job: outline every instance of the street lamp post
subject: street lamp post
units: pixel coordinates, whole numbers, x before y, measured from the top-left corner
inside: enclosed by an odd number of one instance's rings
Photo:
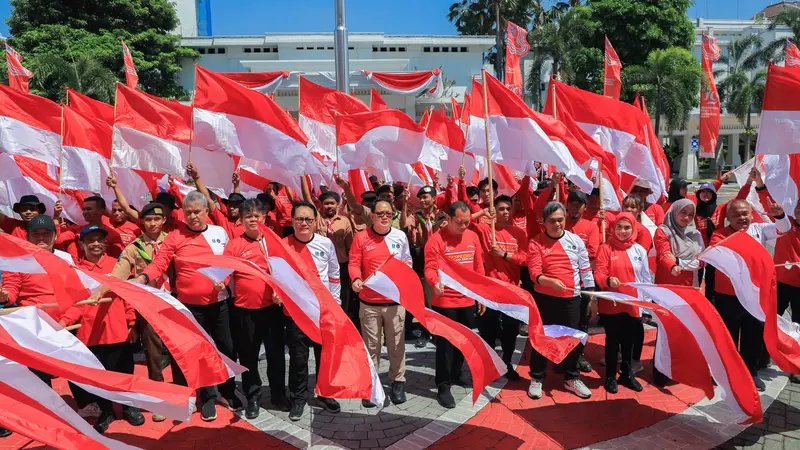
[[[337,90],[345,93],[349,93],[349,66],[348,41],[345,17],[345,0],[335,0],[335,29],[334,33],[336,86]]]

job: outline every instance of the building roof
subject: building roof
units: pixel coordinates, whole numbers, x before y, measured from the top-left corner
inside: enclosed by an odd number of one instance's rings
[[[215,36],[181,37],[181,46],[194,47],[236,45],[268,45],[301,43],[305,44],[316,43],[332,43],[334,39],[333,33],[266,33],[262,35],[240,36]],[[386,35],[382,33],[357,33],[349,32],[348,37],[349,44],[406,45],[450,45],[458,46],[468,45],[492,47],[495,42],[495,36],[452,36],[430,35]]]
[[[770,20],[776,16],[782,11],[786,9],[793,8],[800,9],[800,1],[784,1],[771,5],[770,5],[763,9],[752,18],[755,19],[758,17],[762,17]]]

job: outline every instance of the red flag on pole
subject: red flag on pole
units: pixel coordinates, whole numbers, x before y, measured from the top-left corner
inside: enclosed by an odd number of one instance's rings
[[[705,75],[706,82],[701,89],[700,124],[700,133],[698,157],[703,158],[715,158],[720,122],[720,102],[713,74],[713,63],[719,59],[721,53],[716,38],[702,34],[702,68]]]
[[[620,96],[621,86],[621,75],[622,63],[606,35],[605,40],[604,67],[604,96],[610,97],[618,100]]]
[[[507,23],[506,48],[506,59],[505,76],[504,80],[506,87],[521,97],[524,95],[522,74],[520,68],[520,59],[528,54],[530,49],[530,45],[527,41],[527,30],[509,21]]]
[[[124,41],[121,41],[123,51],[123,55],[125,68],[126,82],[128,86],[132,89],[136,89],[138,84],[138,80],[139,78],[135,68],[131,53]]]
[[[11,88],[26,94],[29,92],[29,80],[35,75],[27,69],[22,64],[23,57],[5,42],[7,68],[8,72],[9,84]]]
[[[378,111],[386,109],[390,109],[389,108],[385,101],[377,90],[373,86],[371,89],[370,106],[371,111]]]

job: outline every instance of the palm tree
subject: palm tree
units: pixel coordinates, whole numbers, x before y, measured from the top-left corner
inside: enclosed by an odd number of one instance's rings
[[[623,84],[629,85],[635,90],[641,90],[642,94],[650,100],[650,106],[655,117],[655,129],[659,130],[662,115],[666,119],[669,135],[675,130],[683,127],[687,121],[690,113],[699,103],[699,94],[701,85],[702,73],[700,65],[694,56],[688,51],[682,48],[674,47],[663,50],[655,50],[649,53],[646,63],[640,66],[632,66],[623,71]]]
[[[57,85],[63,88],[69,88],[104,102],[112,103],[114,99],[117,79],[113,72],[96,59],[83,55],[78,55],[68,59],[52,54],[45,54],[32,57],[31,69],[34,73],[31,88],[46,91],[45,86]],[[66,94],[62,88],[61,94],[56,100],[62,100]]]
[[[753,72],[761,66],[763,60],[762,39],[757,35],[751,35],[732,42],[728,45],[727,54],[720,58],[720,62],[729,64],[727,74],[723,80],[718,83],[718,87],[725,99],[725,108],[729,113],[733,113],[744,127],[746,136],[744,160],[749,159],[751,144],[751,139],[755,132],[751,125],[751,115],[754,110],[759,111],[763,97],[766,71]]]
[[[786,8],[774,17],[768,27],[769,31],[773,31],[779,26],[783,26],[788,27],[792,32],[792,36],[787,39],[797,45],[800,40],[800,9],[794,8]],[[785,57],[784,49],[786,38],[781,38],[767,44],[760,52],[760,58],[762,63],[766,64],[770,61],[779,62],[783,61]]]

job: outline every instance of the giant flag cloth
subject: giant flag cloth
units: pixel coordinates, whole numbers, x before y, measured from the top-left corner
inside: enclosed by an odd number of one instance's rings
[[[270,94],[280,87],[282,83],[290,78],[290,72],[220,72],[217,74],[235,81],[241,85],[266,95]]]
[[[551,117],[532,111],[521,99],[488,73],[484,73],[487,93],[490,146],[491,159],[511,169],[533,176],[533,161],[537,161],[555,166],[558,170],[563,171],[571,181],[587,192],[592,191],[592,184],[585,174],[584,164],[590,165],[590,156],[564,125]],[[487,154],[486,145],[482,86],[473,80],[470,110],[470,122],[466,148],[474,154],[483,156]]]
[[[530,49],[530,45],[527,40],[527,30],[507,20],[506,46],[505,63],[505,75],[504,80],[507,88],[522,98],[524,94],[523,85],[523,77],[520,68],[520,59],[528,54]]]
[[[466,143],[463,131],[455,121],[446,117],[443,113],[434,111],[430,117],[426,131],[426,135],[429,139],[430,145],[439,147],[440,151],[446,154],[448,158],[440,160],[441,168],[441,173],[453,176],[458,177],[459,168],[463,165],[466,172],[466,179],[471,181],[475,168],[475,159],[473,155],[465,153],[465,145]]]
[[[463,354],[472,374],[473,384],[473,404],[488,384],[506,373],[507,368],[495,351],[479,336],[467,327],[444,316],[425,306],[422,285],[412,268],[394,257],[389,257],[385,263],[363,283],[365,288],[370,289],[403,306],[430,332],[447,340]]]
[[[29,80],[35,75],[21,64],[23,59],[21,55],[8,45],[7,40],[5,43],[5,49],[9,86],[13,89],[22,93],[27,94],[29,91]]]
[[[67,332],[44,311],[34,307],[27,307],[0,317],[0,356],[39,371],[69,380],[91,393],[118,403],[144,409],[176,420],[185,421],[189,420],[195,401],[192,388],[150,380],[145,377],[120,373],[106,370],[94,354],[71,333]]]
[[[633,104],[643,112],[646,118],[646,145],[650,150],[653,159],[659,172],[661,185],[666,187],[666,181],[670,179],[670,175],[671,171],[668,160],[658,137],[655,132],[653,124],[647,106],[645,97],[640,96],[638,92]]]
[[[705,79],[701,91],[700,120],[700,132],[698,158],[715,158],[720,122],[720,101],[713,74],[713,64],[721,57],[721,52],[715,37],[702,34],[702,67]]]
[[[101,120],[113,126],[114,118],[114,106],[94,99],[78,92],[66,87],[67,99],[67,105],[76,111],[86,116]]]
[[[791,42],[787,38],[785,48],[785,67],[800,67],[800,50],[795,44]]]
[[[59,166],[60,152],[61,107],[48,99],[34,95],[19,92],[7,86],[0,85],[0,152],[24,156],[39,160],[51,165]]]
[[[766,248],[744,231],[740,231],[708,248],[699,259],[715,267],[730,279],[740,303],[751,315],[765,324],[764,333],[764,343],[770,355],[781,370],[796,374],[800,373],[800,326],[777,314],[777,287],[775,263]]]
[[[605,38],[604,65],[604,91],[603,95],[613,99],[618,100],[621,92],[621,74],[622,64],[617,54],[607,36]]]
[[[743,423],[753,423],[761,421],[763,415],[760,399],[753,380],[739,354],[721,317],[700,291],[693,287],[631,283],[629,285],[653,300],[655,304],[640,301],[624,294],[611,292],[591,293],[609,301],[625,301],[631,304],[654,312],[661,325],[658,329],[654,362],[656,368],[671,379],[703,390],[708,398],[713,398],[714,389],[711,383],[711,375],[721,390],[721,397],[729,408],[742,419]]]
[[[100,434],[53,390],[27,368],[10,360],[0,357],[0,401],[5,409],[0,417],[0,426],[54,448],[66,450],[131,450],[137,448],[109,438]]]
[[[309,140],[292,117],[273,100],[259,92],[249,89],[230,79],[196,65],[197,89],[193,104],[193,119],[194,133],[192,143],[192,149],[198,147],[265,162],[299,176],[305,173],[308,153],[306,146]]]
[[[433,84],[433,88],[428,92],[434,94],[440,91],[442,82],[440,69],[433,69],[435,70],[407,73],[388,73],[374,72],[363,70],[364,75],[372,82],[391,94],[400,95],[416,95]]]
[[[555,363],[559,363],[581,342],[586,343],[588,339],[587,333],[560,325],[543,325],[538,309],[530,293],[514,285],[476,273],[462,265],[447,258],[440,258],[438,273],[442,284],[482,304],[488,308],[498,311],[529,325],[529,340],[533,348],[542,355]]]
[[[788,155],[758,155],[761,165],[760,169],[764,175],[764,182],[768,189],[770,195],[775,201],[783,206],[784,210],[791,213],[794,210],[800,195],[800,154],[796,153]],[[750,192],[755,194],[755,188]],[[751,196],[757,199],[757,195]]]
[[[105,122],[96,118],[84,115],[67,106],[63,107],[61,170],[61,187],[99,193],[105,184],[105,177],[110,173],[109,166],[112,144],[112,126]]]

